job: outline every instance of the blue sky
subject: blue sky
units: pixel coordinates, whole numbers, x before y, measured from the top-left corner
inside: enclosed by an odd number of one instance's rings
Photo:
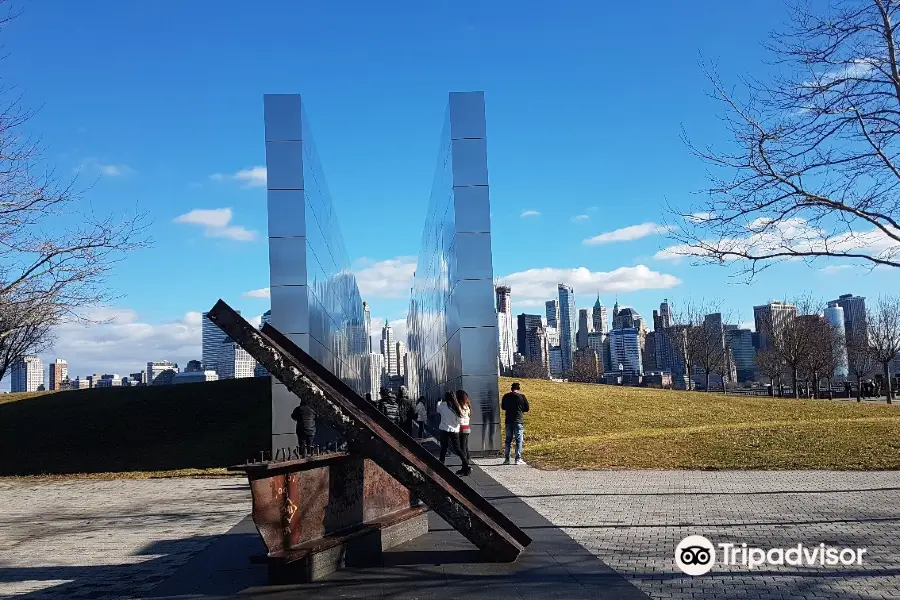
[[[55,353],[68,359],[73,375],[99,371],[128,373],[154,357],[182,361],[199,356],[199,312],[222,297],[252,317],[264,312],[269,301],[246,294],[268,286],[264,184],[254,168],[264,165],[262,94],[301,92],[349,253],[359,263],[374,316],[401,319],[406,312],[410,257],[417,255],[448,90],[485,90],[495,275],[513,282],[514,312],[526,310],[565,269],[586,268],[573,282],[582,307],[601,289],[602,301],[634,306],[648,316],[664,297],[721,299],[740,323],[752,320],[752,304],[809,291],[826,298],[849,292],[871,296],[896,287],[898,274],[873,275],[863,270],[786,263],[762,275],[750,286],[728,282],[728,271],[653,258],[668,242],[659,234],[589,246],[584,239],[662,219],[664,202],[685,205],[705,181],[705,169],[680,141],[681,127],[697,142],[728,144],[700,66],[701,56],[716,63],[729,81],[744,73],[765,77],[768,68],[761,41],[786,18],[782,2],[654,2],[632,3],[505,1],[294,2],[270,0],[257,6],[231,0],[148,3],[50,0],[25,4],[23,14],[2,33],[5,80],[18,86],[30,107],[42,107],[28,127],[43,137],[47,161],[62,177],[78,171],[79,181],[94,184],[84,198],[97,211],[127,214],[137,206],[152,214],[155,247],[130,254],[111,281],[122,297],[102,314],[113,321],[105,326],[62,328]],[[644,227],[611,238],[634,238]]]

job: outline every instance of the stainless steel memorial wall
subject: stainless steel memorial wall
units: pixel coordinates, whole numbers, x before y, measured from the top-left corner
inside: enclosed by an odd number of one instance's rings
[[[359,342],[366,336],[358,334],[364,327],[363,306],[356,280],[350,269],[350,263],[299,94],[264,95],[264,105],[271,312],[271,324],[324,366],[361,394],[368,390],[367,347]],[[290,416],[298,401],[295,396],[273,377],[272,384],[272,449],[296,445],[295,423]]]
[[[432,409],[446,390],[465,389],[473,405],[469,449],[476,451],[499,449],[501,444],[498,391],[498,323],[494,300],[484,99],[483,92],[450,93],[441,140],[437,165],[413,284],[410,308],[407,319],[408,349],[417,378],[416,392],[426,397]]]

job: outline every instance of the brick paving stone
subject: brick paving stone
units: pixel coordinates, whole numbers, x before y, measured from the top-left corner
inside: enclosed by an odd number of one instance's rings
[[[57,600],[68,598],[121,598],[147,591],[206,546],[212,537],[226,532],[249,513],[250,496],[242,479],[171,479],[95,481],[87,480],[0,480],[0,599],[21,597]]]
[[[503,466],[498,459],[476,460],[489,475],[654,599],[683,599],[723,597],[740,600],[811,598],[900,598],[900,472],[754,471],[544,471],[525,466]],[[744,567],[719,564],[705,576],[691,577],[678,570],[674,562],[674,548],[685,536],[702,534],[714,543],[729,542],[763,548],[824,544],[868,549],[861,566],[815,567],[773,566],[750,571]]]

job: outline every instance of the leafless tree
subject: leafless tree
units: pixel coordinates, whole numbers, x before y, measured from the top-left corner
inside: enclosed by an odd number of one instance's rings
[[[769,349],[760,349],[755,356],[755,361],[760,372],[770,380],[772,395],[775,396],[775,389],[776,381],[780,383],[784,368],[784,363],[780,356],[773,350]]]
[[[891,381],[890,364],[900,355],[900,297],[894,296],[880,296],[875,306],[875,310],[867,318],[868,339],[873,360],[880,364],[887,391],[887,402],[891,403],[894,397]]]
[[[847,342],[848,362],[848,367],[851,374],[856,378],[857,384],[857,402],[861,401],[863,385],[863,380],[873,374],[877,366],[871,347],[865,335],[848,335]]]
[[[3,351],[16,352],[16,348],[32,348],[40,346],[55,324],[66,318],[84,318],[84,309],[110,300],[112,296],[106,284],[111,269],[129,251],[147,245],[146,224],[142,215],[117,217],[95,215],[84,202],[83,193],[76,189],[74,181],[60,178],[43,162],[40,142],[28,136],[24,126],[34,114],[25,108],[21,98],[6,84],[0,84],[0,340],[16,337],[4,345]],[[0,18],[0,28],[9,23]]]
[[[830,382],[837,364],[837,354],[844,341],[822,315],[808,315],[801,319],[804,337],[808,340],[806,360],[800,362],[810,383],[810,388],[814,397],[818,398],[820,380],[824,378]]]
[[[526,361],[513,365],[513,376],[524,379],[548,379],[550,378],[548,366],[537,361],[527,360]]]
[[[688,317],[690,326],[687,332],[687,346],[692,365],[700,369],[705,378],[705,390],[711,391],[711,375],[718,374],[722,376],[723,388],[730,372],[729,349],[725,339],[724,328],[726,319],[723,315],[719,304],[702,302],[689,307]]]
[[[4,377],[14,361],[27,354],[36,354],[49,348],[53,341],[52,332],[52,319],[30,306],[6,305],[0,305],[0,331],[4,331],[5,335],[0,340],[0,381]]]
[[[793,311],[772,312],[761,317],[760,328],[760,339],[766,341],[767,349],[772,351],[784,364],[786,372],[790,374],[794,398],[799,398],[799,387],[800,375],[806,370],[810,355],[814,352],[814,347],[821,342],[818,337],[818,324],[821,318],[818,313],[822,303],[810,296],[801,296],[791,302],[790,306],[794,307]]]
[[[596,351],[588,349],[576,351],[573,358],[573,369],[570,378],[571,381],[582,382],[598,382],[602,368],[602,362]]]
[[[800,258],[810,262],[823,257],[846,259],[870,266],[900,267],[900,220],[898,147],[900,131],[900,66],[896,41],[900,3],[896,0],[846,0],[828,9],[826,3],[794,6],[789,30],[774,33],[769,44],[781,73],[768,81],[745,80],[746,96],[740,97],[713,72],[709,73],[715,96],[724,104],[726,124],[734,138],[734,150],[720,151],[688,144],[692,151],[710,166],[711,180],[705,200],[685,210],[672,209],[674,246],[664,251],[718,264],[739,260],[744,274],[751,276],[777,261]]]

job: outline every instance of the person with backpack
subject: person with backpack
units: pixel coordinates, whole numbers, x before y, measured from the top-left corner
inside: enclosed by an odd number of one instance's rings
[[[520,383],[516,382],[511,385],[511,391],[505,394],[501,401],[501,408],[505,413],[505,420],[506,436],[504,465],[510,464],[510,456],[511,446],[514,436],[516,443],[515,465],[524,464],[522,457],[522,450],[524,434],[524,413],[529,411],[528,399],[520,392]]]
[[[308,402],[301,400],[301,404],[294,409],[290,417],[296,421],[296,433],[301,455],[311,454],[316,431],[316,415]]]
[[[399,424],[399,407],[395,398],[390,390],[386,387],[382,387],[379,393],[380,397],[378,403],[378,410],[388,417],[389,420],[395,424]]]
[[[416,405],[416,419],[418,427],[418,438],[424,438],[426,422],[427,422],[427,411],[426,400],[424,396],[420,396]]]
[[[466,454],[461,450],[459,438],[460,424],[459,420],[462,412],[453,392],[447,390],[442,401],[438,403],[437,410],[440,417],[440,460],[444,465],[448,448],[449,446],[461,458],[462,466],[455,474],[464,476],[469,475],[471,471]]]

